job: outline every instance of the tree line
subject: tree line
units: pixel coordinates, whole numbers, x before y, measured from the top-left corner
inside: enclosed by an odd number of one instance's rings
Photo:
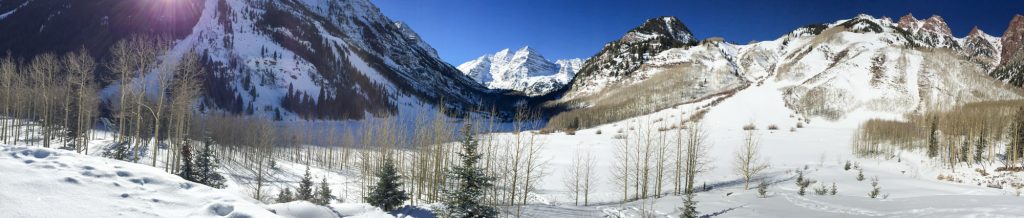
[[[923,113],[909,114],[902,120],[872,119],[861,125],[854,138],[853,148],[855,154],[866,156],[876,156],[888,158],[899,158],[902,152],[919,152],[949,168],[955,170],[957,166],[977,166],[982,168],[996,164],[1002,164],[999,170],[1019,170],[1024,161],[1024,101],[988,101],[965,104],[945,110],[935,110]]]

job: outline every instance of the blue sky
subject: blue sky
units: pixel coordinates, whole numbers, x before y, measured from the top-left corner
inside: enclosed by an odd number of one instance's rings
[[[427,42],[433,46],[444,60],[455,65],[504,48],[517,48],[528,45],[541,53],[548,59],[586,58],[598,52],[604,44],[617,38],[646,19],[659,16],[676,16],[691,29],[698,38],[721,36],[732,42],[744,43],[754,40],[770,40],[806,24],[828,22],[852,17],[859,13],[866,13],[877,17],[888,16],[895,20],[911,11],[920,20],[935,14],[942,16],[958,38],[966,35],[974,25],[995,36],[1001,36],[1013,15],[1024,13],[1024,1],[926,1],[922,0],[906,1],[827,1],[797,0],[771,1],[735,1],[703,0],[697,1],[663,0],[608,1],[600,0],[371,0],[390,18],[406,22]]]

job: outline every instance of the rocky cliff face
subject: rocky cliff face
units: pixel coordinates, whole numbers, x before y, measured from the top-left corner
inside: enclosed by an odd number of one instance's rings
[[[1000,63],[1008,63],[1019,60],[1018,56],[1024,47],[1024,16],[1020,15],[1016,15],[1011,21],[1007,29],[1001,38],[1002,48],[1002,53],[1000,59]]]

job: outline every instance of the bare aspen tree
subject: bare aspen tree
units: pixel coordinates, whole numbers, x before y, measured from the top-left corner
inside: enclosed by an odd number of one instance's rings
[[[593,190],[595,179],[596,181],[595,174],[596,158],[594,157],[593,152],[589,149],[584,149],[586,150],[581,152],[583,153],[582,158],[580,158],[580,168],[578,177],[581,177],[579,184],[580,184],[578,188],[581,193],[582,191],[584,206],[589,206],[589,198],[590,194]]]
[[[52,90],[55,76],[60,70],[60,64],[56,56],[49,53],[47,53],[34,58],[29,66],[33,86],[37,89],[34,93],[38,96],[37,101],[40,101],[38,110],[41,115],[37,117],[40,123],[40,129],[43,147],[50,147],[52,134],[53,134],[52,127],[54,123],[54,118],[51,112],[57,97]]]
[[[707,152],[709,145],[707,141],[708,133],[703,129],[703,125],[698,121],[694,121],[689,123],[687,127],[686,142],[686,153],[684,169],[685,175],[684,194],[690,194],[694,193],[695,177],[696,179],[697,174],[710,170],[711,166],[707,156]]]
[[[751,180],[769,167],[767,160],[764,160],[760,153],[760,148],[758,139],[756,137],[754,130],[747,130],[745,138],[743,143],[737,151],[734,161],[734,171],[742,177],[744,181],[744,189],[749,189],[749,184]]]
[[[98,99],[93,81],[96,64],[95,60],[88,54],[88,51],[83,48],[77,53],[71,53],[65,56],[64,63],[70,74],[68,78],[70,78],[69,84],[73,86],[75,90],[74,95],[77,101],[77,113],[75,122],[74,145],[76,151],[80,153],[87,152],[88,132],[90,131],[95,108],[97,107]]]
[[[4,143],[11,143],[10,139],[12,134],[12,129],[16,128],[13,124],[15,119],[14,112],[16,103],[15,92],[15,82],[18,75],[16,75],[18,70],[17,61],[16,63],[9,52],[3,59],[0,59],[0,93],[0,107],[2,107],[2,117],[0,117],[0,136],[0,140]]]
[[[633,157],[631,152],[634,146],[631,142],[629,132],[624,132],[613,136],[616,138],[615,143],[615,163],[612,169],[613,181],[612,181],[616,186],[621,187],[622,197],[622,202],[630,201],[629,194],[629,190],[632,180],[631,181]]]
[[[119,87],[118,110],[116,111],[118,116],[118,136],[117,143],[122,143],[126,138],[126,122],[127,100],[130,92],[127,88],[131,79],[135,77],[135,68],[134,57],[136,48],[133,46],[137,43],[130,43],[129,40],[141,40],[138,36],[134,36],[129,39],[120,40],[113,45],[110,52],[111,57],[110,62],[106,63],[106,67],[116,74]]]
[[[190,131],[193,105],[195,100],[201,93],[201,84],[198,77],[204,72],[198,56],[193,50],[185,53],[177,65],[175,72],[175,79],[172,86],[170,104],[170,128],[168,132],[172,132],[171,152],[168,152],[168,158],[165,162],[165,170],[175,173],[180,165],[180,157],[177,156],[179,150],[188,140]]]
[[[153,140],[154,142],[152,148],[152,166],[156,168],[156,164],[159,150],[161,129],[165,107],[165,102],[167,98],[169,89],[171,89],[172,82],[174,75],[175,68],[177,68],[176,64],[166,63],[162,63],[160,68],[156,70],[155,75],[157,85],[156,94],[156,103],[155,107],[151,108],[151,112],[153,112],[153,120],[155,121],[153,124]]]
[[[569,192],[569,196],[574,200],[574,205],[578,206],[580,201],[583,182],[584,170],[584,159],[581,153],[581,149],[579,145],[578,145],[571,161],[569,167],[566,171],[567,176],[563,178],[563,182],[565,187]]]
[[[567,170],[568,175],[564,180],[566,189],[569,189],[570,196],[573,200],[575,205],[580,206],[580,200],[583,199],[583,206],[590,206],[590,194],[596,178],[594,178],[594,168],[598,161],[594,157],[594,152],[589,149],[585,149],[578,145],[574,155]]]

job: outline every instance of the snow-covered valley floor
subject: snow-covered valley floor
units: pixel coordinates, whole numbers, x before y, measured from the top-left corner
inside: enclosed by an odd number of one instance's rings
[[[1024,175],[991,171],[997,164],[958,167],[955,173],[914,152],[904,152],[894,159],[861,158],[852,156],[850,142],[855,129],[860,122],[873,117],[899,117],[895,114],[856,112],[838,121],[813,120],[802,128],[795,128],[798,117],[780,101],[779,85],[770,83],[743,90],[710,109],[705,117],[711,169],[697,177],[697,185],[710,188],[696,193],[697,209],[702,215],[715,217],[1024,217],[1024,200],[1019,191],[1010,187],[988,188],[986,178],[995,177],[1012,182],[1024,181]],[[328,207],[315,206],[307,202],[267,204],[251,199],[251,170],[237,164],[224,163],[220,171],[227,177],[226,189],[215,189],[189,182],[164,172],[162,162],[157,163],[158,169],[147,165],[152,160],[145,156],[136,164],[99,157],[100,149],[111,142],[110,134],[101,132],[92,143],[93,151],[89,156],[61,150],[9,145],[0,146],[0,215],[5,217],[392,217],[361,202],[359,176],[354,172],[311,168],[315,182],[326,176],[337,200]],[[622,194],[614,183],[613,172],[618,131],[641,126],[667,126],[709,102],[698,102],[618,122],[578,131],[573,135],[554,133],[536,135],[544,145],[541,153],[546,173],[521,214],[525,217],[673,217],[679,214],[682,197],[669,194],[620,204]],[[734,153],[743,142],[745,131],[740,128],[749,122],[758,127],[762,155],[770,161],[771,168],[756,179],[770,181],[767,198],[759,198],[755,188],[744,190],[742,180],[733,170]],[[589,206],[573,206],[564,182],[573,154],[585,151],[594,154],[597,159],[595,181]],[[267,194],[273,196],[283,187],[296,187],[305,169],[305,165],[278,159],[270,179]],[[805,171],[805,178],[816,181],[803,196],[797,194],[796,170]],[[813,188],[834,183],[838,191],[836,195],[816,195]],[[881,193],[878,198],[868,198],[872,178],[878,178]],[[867,178],[859,182],[857,169],[844,170],[846,161],[854,162]],[[936,176],[953,174],[962,182],[940,181]],[[989,169],[990,177],[979,176],[975,168]],[[493,133],[497,138],[510,137],[510,133]],[[779,125],[779,130],[768,130],[767,125]],[[425,213],[414,213],[413,217],[430,217]],[[426,209],[430,205],[415,205]]]

